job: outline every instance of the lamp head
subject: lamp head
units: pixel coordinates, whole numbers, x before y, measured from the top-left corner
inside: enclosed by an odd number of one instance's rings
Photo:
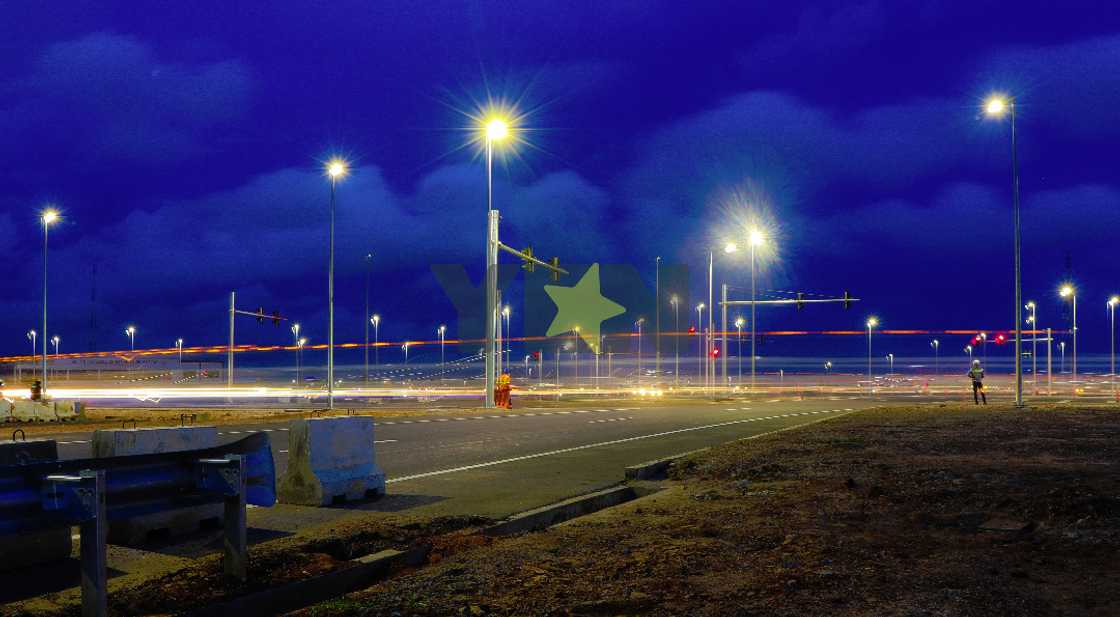
[[[1059,290],[1059,295],[1064,298],[1073,296],[1075,292],[1074,287],[1070,284],[1064,284]]]
[[[1108,306],[1113,307],[1117,306],[1120,302],[1120,296],[1115,295],[1110,297],[1108,301]]]
[[[878,318],[873,316],[869,318],[868,319],[866,323],[868,328],[872,328],[876,327],[879,323]]]
[[[985,102],[984,109],[985,114],[990,117],[997,118],[1002,117],[1011,106],[1011,102],[1007,97],[1000,95],[993,95]]]
[[[761,245],[765,242],[765,238],[761,230],[757,229],[752,229],[749,233],[749,240],[751,245],[756,247]]]
[[[44,226],[49,226],[59,220],[60,216],[58,210],[52,207],[47,207],[41,214],[41,220]]]
[[[336,181],[346,176],[348,172],[348,163],[343,159],[335,157],[329,160],[326,164],[325,171],[332,181]]]
[[[509,134],[509,126],[507,122],[500,118],[490,118],[485,125],[485,131],[487,140],[493,142],[500,141],[506,138]]]
[[[737,245],[732,242],[728,242],[724,247],[724,252],[728,254],[735,253],[738,249]]]
[[[380,319],[380,315],[379,314],[375,314],[371,316],[371,322],[375,325],[379,324]]]

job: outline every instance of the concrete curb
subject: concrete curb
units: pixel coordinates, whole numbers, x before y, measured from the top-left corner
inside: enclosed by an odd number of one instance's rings
[[[236,598],[226,602],[189,611],[184,614],[199,617],[222,617],[230,615],[241,617],[266,617],[286,613],[337,597],[367,587],[385,576],[397,565],[418,565],[426,559],[427,548],[414,548],[407,551],[387,550],[350,560],[346,567],[316,576]]]
[[[490,536],[500,536],[540,530],[583,516],[633,500],[642,495],[633,486],[619,486],[572,498],[515,515],[508,519],[483,529],[480,533]]]

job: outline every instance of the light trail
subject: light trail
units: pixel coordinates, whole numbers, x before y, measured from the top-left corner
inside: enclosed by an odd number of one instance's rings
[[[115,358],[130,362],[142,357],[176,356],[181,352],[178,347],[141,349],[133,351],[125,350],[48,354],[48,360],[65,359]],[[956,329],[940,330],[898,329],[876,330],[876,335],[899,336],[930,335],[950,335],[973,336],[981,332],[999,332],[1014,329]],[[342,343],[334,345],[336,349],[387,348],[398,348],[407,343],[408,347],[438,346],[442,343],[439,339],[424,340],[381,341],[374,343]],[[758,337],[777,336],[866,336],[866,330],[790,330],[758,331]],[[297,345],[253,345],[243,344],[234,346],[233,353],[274,352],[296,352]],[[229,345],[182,347],[182,354],[226,354],[229,350]],[[575,335],[553,337],[537,336],[508,337],[510,342],[549,342],[575,340]],[[42,355],[0,356],[0,363],[38,362]],[[447,345],[472,344],[483,344],[485,339],[475,338],[471,339],[446,339],[442,342]],[[695,337],[697,333],[662,331],[661,337]],[[637,332],[606,334],[607,339],[623,339],[637,337]],[[303,345],[303,350],[327,350],[327,343]],[[715,337],[726,336],[730,338],[737,335],[736,329],[725,332],[715,331]],[[1045,334],[1045,330],[1024,330],[1022,334],[1035,336]],[[1052,335],[1069,334],[1068,330],[1051,329]]]

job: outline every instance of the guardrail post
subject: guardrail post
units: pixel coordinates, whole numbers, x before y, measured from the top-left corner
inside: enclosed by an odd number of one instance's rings
[[[225,575],[245,581],[247,577],[247,532],[245,463],[243,457],[236,455],[232,457],[236,463],[236,478],[237,486],[236,495],[226,495],[224,503],[224,544],[223,567]]]
[[[244,457],[240,455],[231,455],[221,459],[200,459],[199,464],[203,467],[199,485],[203,490],[221,494],[224,502],[223,533],[223,570],[226,575],[242,581],[247,579],[247,540],[246,497],[247,483]]]
[[[48,511],[60,512],[65,519],[78,522],[80,527],[80,578],[82,613],[83,617],[106,617],[107,611],[106,524],[106,487],[104,470],[81,470],[77,476],[59,475],[47,476],[44,496],[44,505]]]
[[[107,615],[107,582],[106,509],[105,470],[80,472],[82,496],[87,499],[94,516],[80,524],[80,556],[82,607],[82,617],[102,617]]]

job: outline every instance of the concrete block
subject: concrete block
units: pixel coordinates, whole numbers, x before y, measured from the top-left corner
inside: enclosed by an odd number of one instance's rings
[[[14,421],[12,416],[13,412],[13,404],[9,400],[0,398],[0,422],[4,423]]]
[[[55,413],[56,417],[59,421],[70,421],[80,419],[84,414],[84,408],[82,403],[78,401],[73,401],[65,400],[59,401],[52,401],[53,409]]]
[[[214,447],[218,445],[217,426],[190,426],[187,427],[96,430],[93,435],[92,446],[94,457],[109,457],[180,451]],[[217,503],[141,516],[119,521],[111,521],[108,527],[108,541],[113,544],[135,546],[143,544],[154,535],[175,536],[196,532],[201,528],[220,527],[223,511],[223,504]]]
[[[0,536],[0,571],[9,571],[16,570],[32,565],[60,561],[69,558],[72,546],[71,531],[68,527],[26,534]],[[39,462],[57,461],[57,443],[52,440],[29,440],[21,441],[0,442],[0,466],[18,465]]]
[[[341,499],[354,500],[385,494],[385,475],[375,462],[373,418],[369,417],[349,416],[326,418],[304,419],[292,421],[289,433],[289,459],[287,468],[279,487],[279,501],[286,503],[319,506],[324,506]]]
[[[38,401],[34,401],[26,399],[16,399],[12,401],[12,420],[20,422],[50,422],[57,421],[57,416],[53,408],[49,405]]]

